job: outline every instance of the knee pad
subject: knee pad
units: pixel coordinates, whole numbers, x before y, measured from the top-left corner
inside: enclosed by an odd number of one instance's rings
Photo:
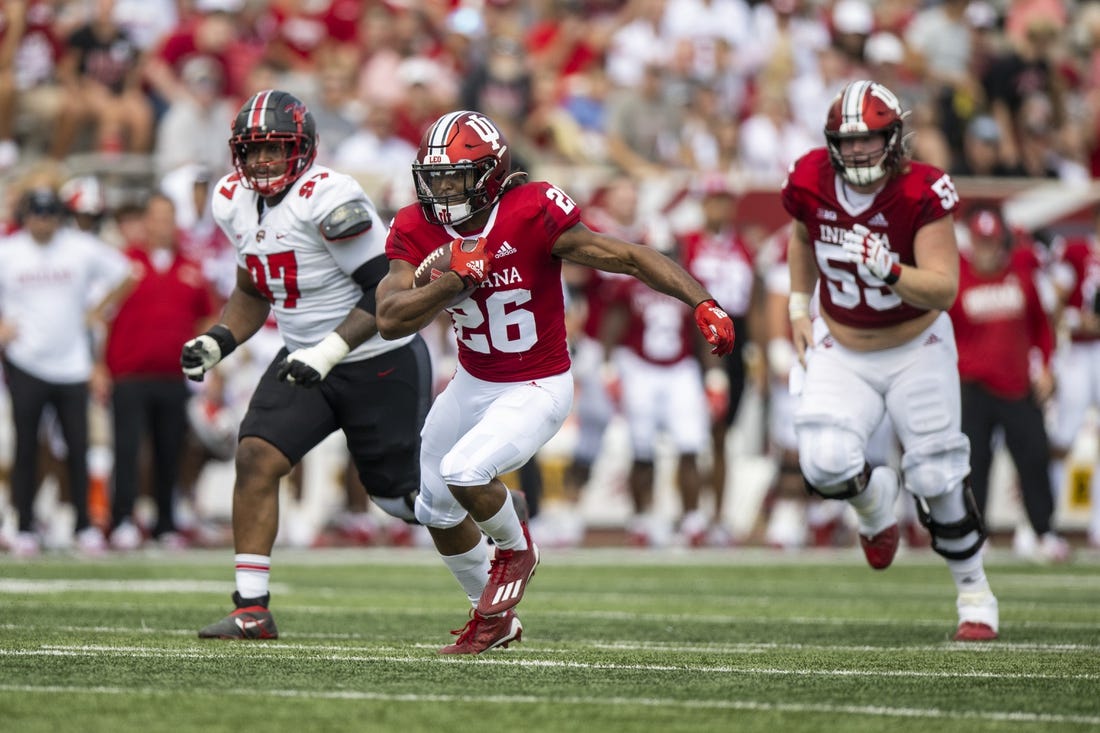
[[[466,511],[454,498],[444,486],[444,491],[431,494],[425,491],[420,491],[416,496],[413,509],[416,522],[422,525],[442,529],[452,528],[462,522],[467,515]]]
[[[968,438],[962,432],[953,435],[939,436],[924,436],[915,443],[906,447],[902,460],[902,468],[906,488],[915,496],[928,498],[941,495],[961,485],[970,473],[970,446]]]
[[[808,489],[812,492],[830,498],[846,498],[859,493],[865,484],[857,486],[853,484],[864,473],[866,465],[862,442],[857,432],[824,416],[808,415],[796,418],[799,464]]]
[[[980,550],[987,536],[985,526],[975,500],[968,478],[965,478],[959,490],[961,490],[966,514],[960,521],[943,523],[935,520],[930,509],[919,495],[914,496],[919,521],[929,532],[933,550],[948,560],[962,560],[972,557]],[[943,540],[956,540],[965,538],[972,533],[977,533],[977,539],[967,548],[951,550],[943,547]]]
[[[440,472],[446,484],[458,486],[477,486],[487,484],[496,476],[492,468],[484,465],[478,465],[470,460],[470,456],[452,449],[440,462]]]
[[[401,497],[372,497],[372,501],[381,509],[389,515],[402,520],[410,524],[417,523],[415,508],[418,492],[414,491]]]
[[[803,476],[804,485],[807,492],[825,499],[847,500],[859,495],[866,489],[871,473],[871,467],[865,463],[863,469],[856,475],[838,483],[825,486],[816,486],[812,484]]]

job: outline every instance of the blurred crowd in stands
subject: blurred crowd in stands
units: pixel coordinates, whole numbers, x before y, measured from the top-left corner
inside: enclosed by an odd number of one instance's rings
[[[477,109],[491,116],[505,132],[523,169],[565,185],[586,210],[589,226],[660,248],[685,261],[738,320],[740,348],[722,368],[695,368],[707,400],[708,441],[679,456],[675,473],[681,503],[671,522],[652,507],[653,464],[629,469],[630,538],[639,544],[728,545],[736,540],[721,500],[738,467],[726,463],[743,396],[756,398],[766,415],[748,428],[754,452],[768,456],[776,475],[763,506],[776,523],[750,537],[781,547],[852,542],[841,518],[805,501],[777,411],[790,356],[782,347],[785,303],[775,329],[768,298],[785,298],[773,269],[782,265],[782,229],[744,206],[744,190],[777,190],[791,162],[821,143],[825,110],[846,82],[868,77],[891,87],[909,111],[910,154],[964,179],[1004,179],[1008,188],[1043,179],[1085,191],[1100,173],[1100,4],[1067,0],[194,0],[5,0],[0,6],[0,226],[9,233],[19,228],[17,203],[24,192],[42,186],[58,191],[75,225],[161,272],[154,250],[166,249],[197,266],[212,303],[185,310],[196,334],[204,329],[235,281],[235,255],[209,215],[210,185],[232,167],[227,143],[231,119],[242,102],[261,88],[284,88],[304,100],[318,123],[319,162],[358,177],[384,215],[414,199],[409,167],[425,126],[449,109]],[[112,462],[118,374],[101,364],[93,374],[88,498],[92,522],[106,532],[107,544],[86,543],[85,551],[134,549],[151,540],[170,547],[226,541],[189,503],[206,463],[232,460],[236,424],[259,372],[278,348],[276,337],[254,340],[182,403],[188,423],[183,456],[171,477],[156,474],[163,457],[130,467],[127,492],[118,499]],[[613,285],[570,269],[578,395],[573,430],[579,450],[547,496],[575,509],[601,455],[600,441],[628,389],[605,356],[603,316],[629,304]],[[1098,272],[1079,268],[1073,281],[1058,275],[1067,236],[1085,242],[1085,259],[1100,269],[1095,227],[1035,235],[1042,216],[1004,226],[1034,255],[1046,313],[1057,336],[1095,327]],[[339,476],[348,491],[328,529],[287,530],[292,542],[414,542],[407,527],[379,528],[354,480]],[[570,545],[584,538],[574,510],[548,511],[546,540]],[[157,499],[153,518],[115,515],[133,512],[135,481]],[[434,353],[439,379],[447,380],[453,361],[442,329]],[[43,456],[63,454],[55,421],[44,420]],[[97,338],[109,344],[115,313],[99,313]],[[170,518],[164,483],[173,484],[180,511]],[[6,515],[0,542],[13,546],[14,520]],[[165,239],[161,216],[174,211],[176,230]],[[1100,546],[1096,506],[1087,539]],[[969,242],[970,229],[960,220],[960,241]]]

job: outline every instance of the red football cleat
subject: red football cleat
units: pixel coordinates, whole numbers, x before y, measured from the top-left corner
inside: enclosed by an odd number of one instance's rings
[[[896,523],[871,537],[860,535],[860,543],[869,565],[876,570],[881,570],[890,566],[896,554],[898,548],[900,535],[899,527]]]
[[[954,637],[954,641],[984,641],[993,640],[998,638],[998,633],[991,627],[985,623],[977,622],[968,621],[960,623]]]
[[[478,603],[477,610],[483,617],[496,616],[512,608],[521,601],[527,585],[539,562],[539,551],[537,545],[531,540],[526,523],[521,525],[528,545],[527,550],[505,550],[498,547],[490,568],[488,582]]]
[[[471,618],[462,629],[454,630],[451,633],[459,637],[455,642],[440,649],[441,654],[476,654],[498,647],[505,648],[513,641],[521,641],[522,625],[515,612],[510,610],[496,616],[488,617],[482,615],[475,610],[471,614]]]

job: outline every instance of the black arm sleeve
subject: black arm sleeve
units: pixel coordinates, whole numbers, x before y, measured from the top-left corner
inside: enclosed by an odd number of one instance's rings
[[[389,266],[389,261],[383,254],[368,261],[355,270],[351,278],[359,285],[363,292],[363,296],[355,306],[373,315],[376,309],[375,292],[378,284],[388,272]]]

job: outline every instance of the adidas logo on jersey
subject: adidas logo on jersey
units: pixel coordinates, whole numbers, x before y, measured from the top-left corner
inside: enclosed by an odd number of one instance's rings
[[[878,212],[868,222],[869,226],[881,227],[885,228],[889,226],[888,222],[882,213]]]
[[[837,221],[838,216],[836,211],[820,208],[818,208],[817,215],[818,219],[825,221]]]
[[[511,245],[505,240],[502,245],[495,255],[497,259],[515,254],[519,251]]]

